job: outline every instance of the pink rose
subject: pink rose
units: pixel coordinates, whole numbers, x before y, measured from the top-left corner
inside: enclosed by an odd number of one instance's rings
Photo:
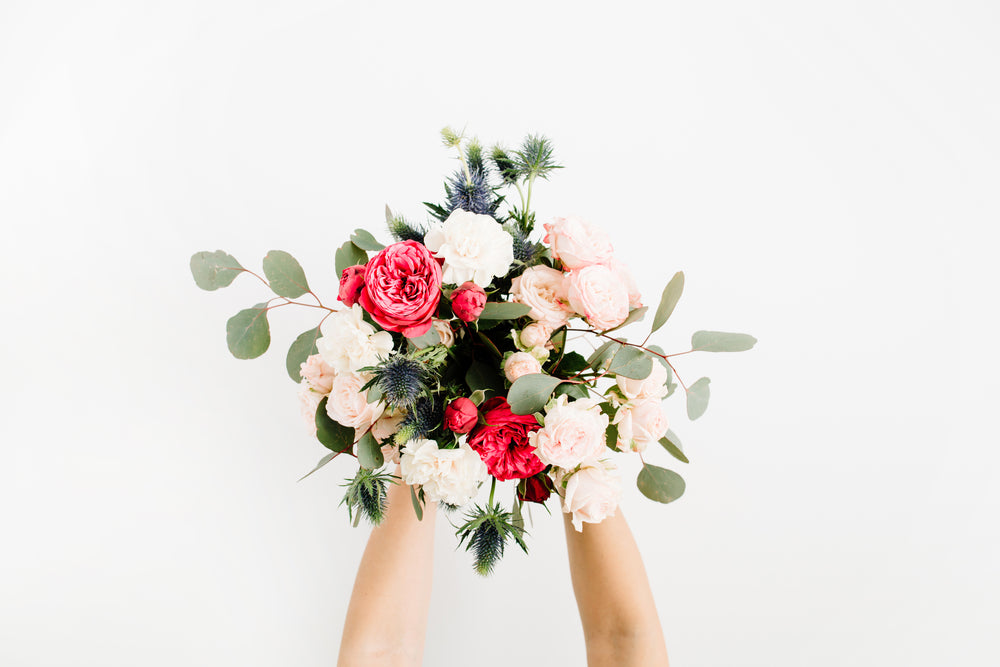
[[[666,433],[668,429],[667,419],[662,407],[660,398],[648,398],[634,402],[629,402],[621,406],[616,413],[613,422],[618,427],[618,440],[616,444],[619,450],[644,452],[650,443],[658,442]]]
[[[516,352],[509,355],[503,365],[504,374],[510,382],[514,382],[520,377],[524,375],[541,373],[542,371],[540,362],[536,357],[527,352]]]
[[[599,523],[609,516],[614,516],[621,496],[621,486],[616,467],[610,462],[604,461],[580,469],[567,475],[561,475],[557,483],[565,483],[565,490],[563,494],[563,512],[572,514],[572,522],[577,531],[582,532],[582,523]]]
[[[570,304],[575,311],[583,315],[591,326],[598,330],[606,330],[619,325],[627,318],[629,311],[629,296],[625,286],[614,272],[605,265],[594,264],[572,271],[569,275],[568,299]]]
[[[469,398],[463,397],[459,397],[449,403],[444,410],[443,423],[444,428],[459,434],[465,434],[469,432],[476,426],[478,419],[478,410],[475,404]]]
[[[300,402],[301,414],[306,426],[307,431],[311,436],[315,436],[316,432],[316,428],[315,417],[317,409],[323,397],[323,395],[313,390],[310,386],[308,380],[302,380],[300,384],[300,389],[298,395]]]
[[[543,322],[533,322],[525,327],[519,334],[519,338],[521,345],[528,349],[535,348],[540,348],[553,349],[554,346],[550,339],[554,330],[554,328]]]
[[[365,265],[356,265],[345,268],[341,275],[339,287],[338,300],[350,307],[357,303],[365,283],[364,275],[366,269]]]
[[[528,314],[531,318],[546,324],[554,329],[565,324],[573,312],[568,300],[568,286],[565,273],[544,265],[537,265],[528,268],[519,276],[513,279],[511,289],[511,301],[530,306],[531,310]]]
[[[418,337],[430,330],[433,316],[440,299],[441,267],[425,246],[415,241],[409,240],[389,245],[369,260],[364,273],[364,287],[359,299],[361,305],[379,325],[388,331],[398,332],[409,338]]]
[[[454,314],[464,322],[472,322],[476,320],[484,309],[487,299],[485,292],[482,287],[471,281],[466,281],[451,293],[451,303]]]
[[[579,399],[569,402],[566,395],[560,395],[554,402],[550,402],[546,409],[543,428],[529,435],[531,444],[535,449],[535,453],[543,463],[569,469],[588,461],[595,461],[606,449],[606,431],[609,421],[608,416],[603,413],[594,399]]]
[[[547,233],[543,241],[551,245],[553,257],[561,261],[564,267],[571,270],[594,264],[609,262],[613,256],[613,248],[607,234],[599,228],[585,221],[575,218],[556,217],[552,223],[545,223],[544,227]]]
[[[326,408],[329,417],[340,424],[357,429],[366,430],[383,414],[385,402],[368,403],[366,392],[361,389],[371,377],[366,374],[352,373],[337,374],[327,401]]]
[[[303,379],[307,381],[312,389],[322,395],[329,393],[336,373],[332,366],[325,362],[321,354],[313,354],[308,357],[306,361],[300,364],[300,373]]]
[[[625,287],[629,297],[629,307],[633,309],[642,307],[641,294],[634,276],[628,266],[620,262],[616,259],[612,259],[608,266],[619,278]]]
[[[616,376],[616,383],[624,395],[629,399],[663,398],[668,390],[666,385],[668,374],[666,367],[661,363],[657,361],[652,364],[651,372],[645,379],[639,380],[625,377],[620,375]]]

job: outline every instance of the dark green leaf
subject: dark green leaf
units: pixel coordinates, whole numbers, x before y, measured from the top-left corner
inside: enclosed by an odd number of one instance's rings
[[[521,376],[512,384],[508,393],[507,399],[514,414],[527,415],[542,410],[549,399],[553,391],[563,380],[545,374],[537,373]]]
[[[351,241],[360,248],[367,251],[381,251],[385,246],[376,240],[372,234],[366,230],[362,229],[356,229],[351,237]],[[389,213],[387,206],[387,214]]]
[[[198,287],[205,290],[211,291],[230,285],[233,281],[244,269],[235,258],[221,250],[213,252],[203,251],[195,253],[190,259],[190,269]]]
[[[263,270],[273,292],[278,295],[289,298],[296,298],[310,290],[302,267],[294,257],[286,252],[278,250],[270,250],[263,260]]]
[[[418,498],[417,497],[414,487],[410,485],[410,491],[411,499],[415,513],[418,519],[418,521],[422,521],[423,515],[423,511]],[[388,212],[388,206],[387,209]]]
[[[565,353],[558,365],[558,369],[561,375],[568,376],[582,371],[588,367],[587,361],[582,355],[574,351]]]
[[[672,430],[668,430],[665,436],[659,440],[659,444],[665,448],[669,453],[677,459],[685,463],[689,463],[688,459],[681,448],[681,441]]]
[[[227,321],[227,344],[232,354],[238,359],[252,359],[260,356],[268,349],[270,342],[270,334],[267,316],[266,304],[260,303],[251,308],[242,310]]]
[[[359,463],[363,468],[370,470],[374,470],[382,466],[384,462],[383,455],[379,444],[369,431],[364,434],[357,444],[357,455]]]
[[[707,408],[710,395],[709,385],[711,380],[706,377],[702,377],[687,388],[687,397],[686,406],[689,419],[694,420],[703,415]]]
[[[651,333],[656,331],[664,325],[672,313],[682,294],[684,285],[684,276],[683,272],[677,272],[665,287],[662,294],[660,303],[654,317],[651,330]]]
[[[692,348],[699,351],[714,352],[737,352],[752,349],[757,341],[755,337],[747,334],[710,331],[697,331],[692,336]]]
[[[317,429],[316,438],[325,446],[332,451],[338,453],[350,450],[354,442],[355,429],[343,425],[329,417],[326,408],[328,397],[323,397],[317,408],[315,416],[315,422]]]
[[[682,477],[673,471],[645,463],[637,478],[637,486],[644,495],[652,500],[663,503],[669,503],[681,497],[685,490],[685,483]]]
[[[468,370],[465,379],[468,386],[471,391],[481,390],[494,392],[494,395],[502,394],[504,385],[499,365],[492,365],[479,361],[473,361]]]
[[[482,320],[510,320],[517,319],[526,315],[530,312],[531,307],[524,304],[509,302],[487,302],[482,312],[478,318]]]
[[[609,372],[629,378],[638,380],[642,380],[649,376],[652,370],[652,357],[640,348],[631,346],[624,346],[616,352],[608,368]]]
[[[367,264],[368,258],[367,253],[356,245],[351,241],[347,241],[335,252],[335,267],[339,278],[345,269],[351,266]]]
[[[301,372],[301,364],[305,362],[309,356],[318,353],[316,341],[321,335],[319,327],[304,332],[297,337],[290,347],[286,356],[286,370],[291,379],[297,383],[302,381]]]
[[[340,453],[338,452],[330,452],[323,457],[311,471],[298,480],[301,481],[309,476],[324,466],[328,463]]]
[[[588,398],[589,395],[587,389],[581,384],[567,382],[559,385],[554,391],[555,396],[563,395],[564,394],[571,398]]]

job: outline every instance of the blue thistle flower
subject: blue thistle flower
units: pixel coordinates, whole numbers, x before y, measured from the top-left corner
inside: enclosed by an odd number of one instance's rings
[[[411,438],[428,438],[431,433],[440,426],[443,418],[443,406],[439,400],[425,395],[417,399],[413,407],[406,416],[401,424],[401,430],[406,429],[408,433],[412,431]]]
[[[430,392],[427,383],[429,372],[422,363],[400,354],[393,354],[379,365],[374,372],[376,386],[381,390],[384,399],[388,405],[398,408],[410,409],[416,404],[419,397]]]
[[[458,170],[446,185],[446,192],[448,199],[447,205],[449,213],[458,208],[478,214],[493,215],[498,204],[497,200],[489,183],[485,172],[477,169],[470,170],[471,182],[466,180],[464,171]]]

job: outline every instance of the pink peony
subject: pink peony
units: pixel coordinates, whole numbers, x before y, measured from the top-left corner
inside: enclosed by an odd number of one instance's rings
[[[471,281],[467,281],[454,290],[451,295],[451,304],[454,315],[465,322],[472,322],[476,320],[484,309],[487,299],[485,292],[482,287]]]
[[[530,435],[532,445],[538,458],[544,463],[567,469],[571,469],[582,463],[595,460],[606,450],[606,431],[609,421],[608,416],[601,411],[595,399],[579,399],[569,402],[566,395],[561,395],[546,407],[544,427]]]
[[[356,265],[345,268],[341,275],[338,295],[337,299],[350,307],[357,303],[364,286],[365,265]]]
[[[528,314],[531,318],[544,323],[554,329],[564,324],[574,314],[568,300],[568,286],[565,273],[544,265],[537,265],[528,268],[519,276],[513,279],[511,289],[511,301],[529,306],[531,310]]]
[[[441,267],[425,246],[412,240],[408,240],[390,245],[371,258],[366,266],[364,277],[364,287],[359,299],[361,306],[386,330],[402,333],[407,338],[419,337],[430,329],[433,316],[440,299],[440,289],[442,280]]]
[[[543,240],[551,246],[553,257],[561,261],[565,268],[571,270],[594,264],[610,262],[613,257],[613,248],[607,234],[599,228],[585,221],[575,218],[556,217],[552,223],[545,223],[544,227],[547,233]]]
[[[569,275],[568,300],[573,309],[584,316],[589,324],[598,330],[610,329],[624,322],[629,313],[629,296],[626,288],[617,275],[607,266],[595,264],[572,271]]]

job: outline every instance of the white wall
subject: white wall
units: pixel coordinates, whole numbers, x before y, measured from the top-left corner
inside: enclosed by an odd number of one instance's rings
[[[325,450],[301,431],[294,386],[283,371],[284,349],[315,318],[290,308],[273,313],[273,350],[254,363],[233,360],[224,346],[225,320],[264,295],[250,278],[216,294],[197,290],[187,269],[194,251],[224,249],[254,268],[272,247],[295,253],[322,294],[335,293],[332,251],[355,226],[379,230],[384,203],[416,217],[455,164],[438,142],[437,129],[450,122],[491,141],[515,142],[528,131],[551,135],[565,169],[535,191],[541,217],[575,212],[608,227],[652,303],[673,271],[685,270],[688,290],[659,343],[680,351],[696,328],[747,331],[761,340],[750,354],[679,357],[684,378],[713,377],[711,406],[703,419],[688,424],[679,395],[666,404],[691,457],[686,497],[671,506],[654,505],[630,487],[623,505],[643,552],[675,665],[996,665],[998,612],[997,445],[996,241],[1000,95],[998,85],[1000,11],[993,2],[683,3],[371,3],[206,1],[47,3],[7,1],[0,6],[0,284],[4,285],[0,356],[0,663],[7,665],[333,665],[350,587],[366,535],[337,507],[348,460],[296,484]],[[583,651],[558,518],[535,512],[531,558],[512,552],[492,580],[477,579],[442,521],[426,665],[583,664]]]

